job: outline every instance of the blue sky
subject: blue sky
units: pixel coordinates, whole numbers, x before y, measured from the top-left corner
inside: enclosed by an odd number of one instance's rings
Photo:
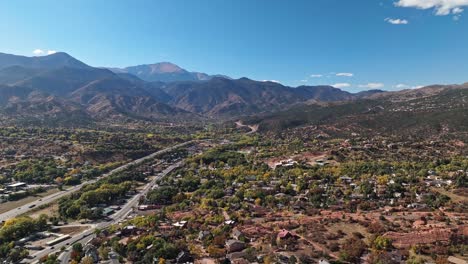
[[[74,1],[56,0],[42,0],[38,1],[16,0],[0,2],[0,52],[33,56],[36,49],[66,52],[90,65],[120,67],[164,61],[169,61],[189,70],[224,74],[237,78],[245,76],[257,80],[276,80],[291,86],[326,84],[335,84],[345,90],[354,91],[378,88],[389,90],[439,83],[462,83],[468,81],[468,20],[463,9],[468,6],[468,0],[235,0],[163,0],[107,1],[85,0]]]

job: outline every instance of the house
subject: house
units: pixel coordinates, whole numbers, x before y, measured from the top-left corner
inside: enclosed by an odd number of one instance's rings
[[[243,236],[244,238],[244,235],[240,230],[236,229],[234,229],[232,233],[232,237],[237,240],[240,240]]]
[[[286,248],[295,247],[297,243],[296,242],[296,241],[299,237],[291,232],[287,230],[284,229],[278,233],[277,236],[276,241],[277,239],[277,244],[280,245],[284,246]]]
[[[239,240],[231,239],[226,241],[226,247],[227,251],[231,253],[233,252],[237,252],[242,250],[245,249],[246,246],[245,243]]]
[[[223,223],[226,225],[231,225],[235,224],[235,221],[233,220],[227,220]]]
[[[130,225],[125,227],[124,227],[121,232],[122,235],[125,236],[133,235],[137,233],[138,229],[136,226]]]
[[[102,212],[103,217],[104,216],[108,216],[112,215],[115,211],[114,209],[110,208],[104,208]]]
[[[176,258],[176,263],[193,263],[193,258],[189,253],[185,251],[181,251]]]
[[[241,251],[239,252],[235,252],[227,254],[226,256],[230,261],[231,259],[231,262],[237,259],[241,259],[246,257],[247,255],[245,251]]]
[[[99,256],[97,250],[95,246],[91,244],[87,244],[83,249],[85,256],[88,256],[92,258],[95,263],[97,263],[99,260]]]
[[[351,177],[345,176],[341,176],[339,179],[344,183],[348,183],[348,184],[352,183],[353,179]]]
[[[198,240],[202,241],[203,240],[212,234],[208,231],[200,231],[198,235]]]
[[[26,183],[22,182],[15,182],[17,183],[10,184],[6,186],[7,189],[12,190],[20,190],[26,187],[27,185]]]
[[[181,227],[179,228],[185,227],[185,226],[187,223],[187,221],[180,221],[178,222],[177,222],[173,224],[172,225],[176,227]]]
[[[289,231],[284,229],[278,233],[277,238],[277,239],[282,240],[294,237],[296,235],[294,235]]]

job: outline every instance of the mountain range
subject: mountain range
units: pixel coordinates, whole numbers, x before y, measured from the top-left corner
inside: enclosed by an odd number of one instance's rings
[[[302,86],[294,88],[273,82],[257,81],[246,78],[234,79],[221,75],[214,76],[202,73],[188,71],[174,64],[166,62],[122,68],[99,68],[90,66],[63,52],[53,54],[39,57],[29,57],[0,53],[0,114],[8,118],[52,118],[56,119],[73,117],[80,120],[128,119],[169,120],[192,120],[202,118],[236,118],[240,116],[259,114],[265,115],[283,111],[303,105],[312,105],[329,104],[335,102],[351,102],[363,99],[379,100],[384,97],[394,98],[404,97],[404,94],[425,93],[420,90],[391,93],[378,90],[367,91],[354,94],[329,86]],[[433,93],[438,93],[446,88],[432,88]]]
[[[284,111],[256,115],[243,118],[243,124],[254,124],[259,127],[260,131],[273,132],[289,131],[312,127],[315,134],[332,134],[342,136],[373,134],[372,135],[384,134],[402,137],[409,136],[415,136],[424,139],[430,136],[457,133],[468,139],[468,121],[468,83],[458,85],[435,85],[417,89],[373,94],[362,100],[335,102],[326,104],[298,105]]]

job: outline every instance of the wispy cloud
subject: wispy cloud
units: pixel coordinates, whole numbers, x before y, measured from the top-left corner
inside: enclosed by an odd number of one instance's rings
[[[375,89],[383,88],[384,86],[384,84],[382,83],[369,83],[367,84],[363,84],[359,85],[360,88]]]
[[[276,80],[262,80],[262,82],[267,82],[280,83],[280,81]]]
[[[406,89],[412,87],[406,84],[398,84],[393,86],[395,87],[393,88],[402,89]]]
[[[386,18],[385,21],[391,24],[396,25],[404,25],[409,24],[409,21],[405,19],[400,19]]]
[[[349,83],[336,83],[332,85],[333,87],[338,88],[346,88],[351,86],[351,84]]]
[[[423,85],[411,85],[402,83],[400,84],[394,85],[393,88],[400,89],[400,90],[403,89],[417,89],[422,88],[425,86]]]
[[[308,81],[307,79],[302,79],[304,80],[300,80],[300,82],[305,83],[309,82]]]
[[[35,55],[43,55],[45,52],[43,50],[39,49],[34,49],[32,53]]]
[[[37,56],[46,55],[50,55],[55,53],[58,52],[54,50],[50,50],[35,49],[32,53]]]
[[[343,72],[341,73],[336,73],[336,76],[347,77],[352,77],[355,75],[352,73]]]
[[[310,77],[313,78],[320,78],[324,76],[321,74],[311,74]]]
[[[399,7],[405,7],[422,9],[426,10],[427,9],[435,9],[435,14],[440,16],[445,15],[454,14],[452,15],[457,15],[463,12],[463,7],[468,6],[468,0],[399,0],[394,4]]]

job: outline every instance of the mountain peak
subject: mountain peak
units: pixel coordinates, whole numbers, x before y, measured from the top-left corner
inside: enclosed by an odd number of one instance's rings
[[[31,57],[15,55],[12,54],[0,53],[0,69],[9,67],[14,66],[18,66],[28,68],[47,69],[51,69],[64,67],[79,68],[91,68],[88,65],[76,59],[70,55],[64,52],[59,52],[44,56],[37,56]]]
[[[187,71],[183,69],[177,65],[170,62],[159,62],[161,63],[156,63],[148,65],[146,66],[149,66],[151,68],[152,72],[159,73],[168,73],[181,72],[185,72]]]
[[[40,57],[54,57],[69,58],[73,58],[72,56],[65,52],[54,52],[56,53],[49,54],[45,56],[37,56]]]
[[[193,81],[207,81],[218,75],[209,75],[205,73],[197,72],[190,72],[173,63],[165,61],[167,62],[162,62],[150,64],[145,64],[123,68],[107,68],[116,73],[126,73],[134,75],[141,79],[145,81],[154,82],[154,81],[165,82]]]

